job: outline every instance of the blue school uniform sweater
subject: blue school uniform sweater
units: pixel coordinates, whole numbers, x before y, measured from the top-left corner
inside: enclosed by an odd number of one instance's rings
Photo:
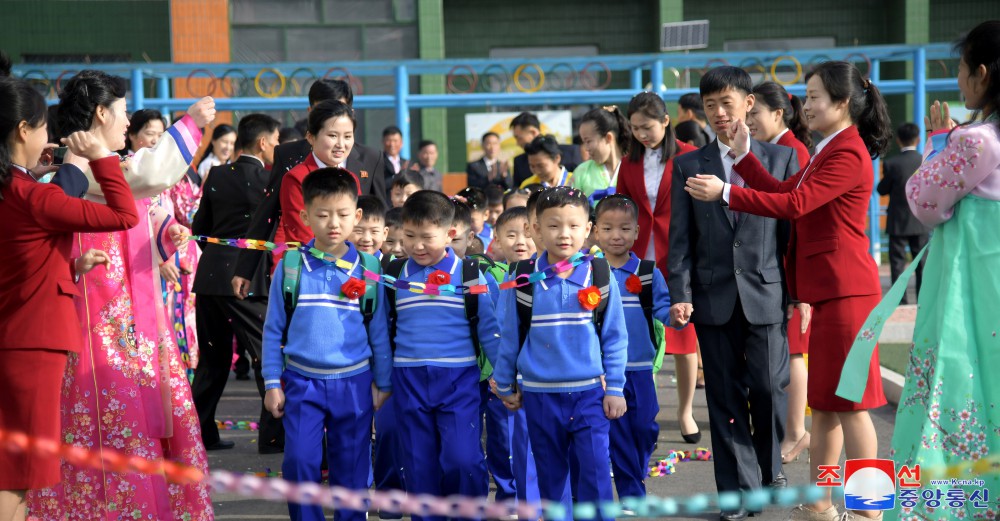
[[[464,295],[430,295],[414,293],[407,290],[397,290],[396,303],[396,329],[394,361],[394,367],[417,367],[424,366],[447,367],[469,367],[477,365],[476,351],[473,345],[468,319],[465,315]],[[451,284],[462,286],[462,263],[449,246],[445,258],[431,266],[421,266],[411,259],[406,262],[399,278],[404,281],[426,283],[430,274],[438,269],[451,275]],[[500,334],[494,306],[489,294],[478,294],[478,334],[483,351],[489,356],[497,352],[500,339]],[[487,284],[485,277],[479,272],[478,284]]]
[[[501,396],[513,393],[512,385],[518,372],[523,376],[522,387],[525,392],[572,392],[601,387],[600,376],[606,377],[606,394],[614,396],[623,396],[628,339],[621,297],[616,284],[610,284],[608,299],[602,332],[599,337],[593,322],[593,312],[582,307],[578,299],[578,291],[593,285],[592,268],[590,262],[578,265],[567,279],[553,277],[547,280],[534,283],[532,299],[532,323],[523,346],[519,346],[519,332],[515,290],[506,290],[501,296],[497,319],[502,324],[500,350],[496,359],[490,358],[495,368],[494,375]],[[542,253],[534,264],[538,272],[549,266],[547,253]]]
[[[484,223],[483,230],[479,233],[477,235],[482,241],[484,245],[484,251],[488,251],[491,243],[494,237],[494,231],[492,227],[489,223]]]
[[[641,370],[652,369],[657,348],[650,339],[648,325],[641,306],[639,295],[631,293],[626,289],[626,280],[638,270],[640,260],[634,253],[630,253],[630,258],[624,265],[619,268],[612,267],[612,272],[616,281],[621,295],[628,338],[628,360],[626,366],[626,370]],[[666,324],[670,324],[670,309],[671,303],[668,289],[660,269],[654,269],[652,275],[653,318]]]
[[[365,328],[358,298],[350,301],[341,293],[341,285],[351,277],[362,279],[363,267],[358,253],[353,244],[347,242],[348,250],[342,259],[353,264],[349,273],[329,262],[304,254],[300,276],[298,301],[289,325],[287,343],[282,351],[281,343],[282,333],[287,322],[282,289],[284,280],[283,261],[278,262],[270,289],[271,293],[263,333],[263,375],[266,389],[280,388],[281,373],[286,368],[307,377],[318,379],[338,379],[356,375],[372,369],[375,383],[382,390],[390,391],[391,355],[388,333],[388,310],[383,287],[378,285],[376,309],[368,332]],[[313,247],[314,239],[305,246]]]

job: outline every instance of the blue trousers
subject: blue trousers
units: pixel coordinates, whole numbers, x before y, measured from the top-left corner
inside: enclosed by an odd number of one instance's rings
[[[495,501],[503,501],[515,498],[516,494],[515,480],[512,467],[511,442],[514,419],[514,413],[506,408],[501,400],[490,391],[488,381],[481,381],[480,386],[480,414],[485,415],[486,451],[486,459],[487,467],[497,487]]]
[[[474,497],[486,497],[489,488],[485,457],[481,443],[482,423],[480,415],[479,370],[477,366],[454,368],[425,366],[421,367],[395,367],[392,375],[393,393],[392,399],[400,427],[397,431],[400,439],[403,473],[408,493],[447,496],[455,494]],[[444,519],[430,516],[411,516],[414,521]]]
[[[393,403],[394,397],[390,396],[387,402],[374,414],[375,428],[373,463],[373,477],[375,489],[380,491],[397,490],[405,490],[403,479],[400,442],[395,408]],[[380,519],[401,519],[401,514],[380,512]]]
[[[610,453],[612,466],[614,470],[614,481],[619,498],[646,496],[645,478],[648,470],[648,464],[658,438],[659,426],[656,421],[656,416],[659,411],[655,386],[651,370],[627,371],[624,395],[628,409],[624,416],[611,422],[610,435]]]
[[[573,482],[576,486],[574,491],[577,500],[581,502],[597,502],[612,501],[614,497],[611,481],[609,461],[609,436],[610,422],[604,414],[603,405],[604,391],[600,387],[580,392],[564,393],[547,393],[523,392],[523,404],[527,419],[529,437],[538,475],[538,485],[541,498],[548,501],[561,502],[567,510],[565,519],[572,519],[572,502],[568,500],[566,492]],[[572,476],[571,465],[574,460],[579,471],[579,476]],[[605,519],[599,510],[595,519]]]
[[[373,414],[372,393],[372,374],[367,372],[343,379],[322,380],[306,377],[287,369],[282,376],[286,401],[282,420],[287,435],[282,470],[285,479],[294,482],[320,482],[324,432],[325,427],[330,485],[357,490],[367,488],[370,467],[371,441],[370,431]],[[321,521],[325,519],[322,507],[289,503],[290,518],[294,521]],[[335,517],[336,521],[365,520],[368,513],[348,510],[336,510]]]

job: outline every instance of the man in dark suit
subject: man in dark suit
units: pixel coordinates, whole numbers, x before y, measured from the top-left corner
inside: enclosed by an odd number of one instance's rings
[[[511,121],[510,128],[519,147],[523,149],[541,134],[540,121],[536,115],[528,112],[522,112]],[[532,176],[528,161],[527,154],[523,153],[513,158],[513,187],[517,188],[528,178]],[[571,173],[582,161],[578,147],[574,145],[560,144],[561,164]]]
[[[382,133],[382,144],[385,160],[389,163],[387,173],[391,171],[392,175],[398,174],[399,172],[407,170],[410,164],[409,160],[401,157],[402,141],[402,133],[398,126],[392,125],[385,128]],[[386,184],[389,185],[389,178],[386,178]]]
[[[877,186],[877,191],[881,196],[889,195],[886,223],[886,232],[889,236],[889,259],[893,284],[906,268],[906,250],[908,246],[912,257],[916,256],[929,240],[929,230],[912,213],[907,202],[905,186],[909,178],[919,167],[923,158],[916,148],[920,138],[918,126],[912,123],[904,123],[897,130],[897,142],[902,152],[898,156],[885,160],[884,165],[883,177]],[[915,293],[919,294],[922,278],[923,260],[915,271]],[[908,298],[905,294],[901,303],[909,304]]]
[[[471,187],[478,187],[485,190],[489,184],[494,184],[506,189],[511,188],[511,180],[508,169],[508,164],[499,157],[500,149],[500,136],[494,132],[488,132],[482,136],[481,142],[484,153],[481,159],[467,164],[467,185]]]
[[[245,232],[248,239],[271,240],[274,236],[281,218],[279,191],[284,174],[304,160],[313,150],[306,139],[277,146],[274,153],[274,160],[267,188],[267,194]],[[386,202],[385,180],[393,176],[391,165],[386,161],[382,152],[355,142],[344,166],[358,176],[363,194],[372,195]],[[240,254],[232,284],[232,292],[245,297],[249,294],[250,282],[261,262],[265,263],[265,273],[271,274],[271,254],[256,250],[242,250]],[[340,80],[322,80],[314,83],[309,92],[310,108],[325,100],[338,100],[348,105],[352,104],[353,96],[348,83]],[[264,281],[265,289],[269,281]]]
[[[193,399],[198,412],[204,444],[208,450],[233,448],[233,441],[221,440],[215,422],[215,412],[227,382],[232,358],[232,339],[235,334],[239,344],[249,352],[259,392],[264,396],[264,386],[261,370],[262,317],[267,314],[266,277],[262,272],[264,263],[259,263],[248,298],[235,298],[230,282],[241,250],[218,244],[204,244],[192,290],[197,294],[196,305],[197,330],[200,341],[200,358],[192,386]],[[192,224],[192,234],[233,239],[244,237],[250,219],[263,200],[269,174],[263,165],[274,160],[274,149],[278,142],[279,122],[269,115],[251,114],[240,119],[238,130],[237,150],[243,152],[233,164],[214,166],[206,181],[201,202]],[[283,445],[284,433],[281,422],[265,410],[261,402],[259,451],[274,452]]]
[[[686,179],[701,174],[715,175],[729,183],[742,183],[733,173],[734,158],[730,157],[729,138],[725,131],[733,121],[743,120],[754,103],[750,75],[736,67],[719,67],[708,72],[701,80],[700,87],[706,113],[719,138],[696,151],[673,158],[668,264],[668,285],[674,306],[670,309],[674,327],[693,322],[702,351],[714,455],[716,483],[719,492],[759,489],[763,486],[783,487],[788,482],[782,472],[780,442],[784,434],[787,401],[784,389],[789,382],[789,354],[783,326],[787,293],[784,286],[782,255],[787,245],[787,234],[778,230],[782,223],[773,219],[732,212],[718,203],[696,202],[685,190]],[[750,148],[775,177],[784,180],[799,170],[794,149],[753,141]],[[744,509],[721,513],[722,520],[746,519],[748,512]]]

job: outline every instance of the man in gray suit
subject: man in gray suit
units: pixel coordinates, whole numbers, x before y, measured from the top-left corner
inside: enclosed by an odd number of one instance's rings
[[[789,383],[787,338],[784,331],[786,294],[782,259],[788,240],[787,223],[744,213],[736,213],[717,203],[696,202],[685,190],[686,180],[699,174],[714,174],[728,183],[741,184],[742,180],[733,172],[727,129],[733,121],[744,120],[754,102],[751,77],[740,68],[726,66],[710,70],[701,80],[700,89],[706,115],[719,138],[699,150],[674,158],[673,169],[668,265],[668,285],[673,303],[671,311],[673,326],[695,323],[703,359],[718,492],[759,489],[763,486],[782,487],[788,482],[782,472],[779,444],[783,436],[787,402],[784,389]],[[774,177],[784,180],[799,169],[793,149],[752,140],[750,149]],[[721,513],[723,521],[746,519],[748,512],[744,509]]]

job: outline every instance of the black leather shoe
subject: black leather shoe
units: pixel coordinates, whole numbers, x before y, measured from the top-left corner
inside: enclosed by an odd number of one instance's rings
[[[787,488],[788,483],[787,482],[787,477],[783,473],[779,473],[775,478],[768,486],[773,489],[782,489]]]
[[[700,430],[699,430],[691,434],[685,434],[681,433],[683,440],[687,443],[691,444],[695,444],[700,441],[702,436]]]
[[[226,440],[221,440],[221,439],[212,445],[208,445],[204,448],[208,451],[221,450],[231,449],[235,447],[235,442]]]
[[[751,514],[745,509],[741,508],[740,510],[731,512],[722,512],[720,515],[720,521],[739,521],[746,520]]]

